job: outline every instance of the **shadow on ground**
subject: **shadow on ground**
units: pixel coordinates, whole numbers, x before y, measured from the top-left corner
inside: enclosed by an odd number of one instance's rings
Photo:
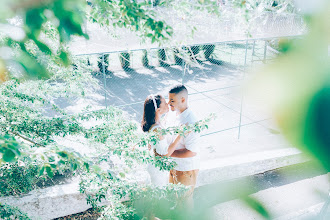
[[[111,105],[118,106],[129,113],[134,118],[138,120],[142,117],[143,103],[146,97],[151,94],[161,93],[161,94],[166,95],[169,88],[177,84],[193,82],[196,84],[203,84],[212,81],[220,81],[225,78],[234,84],[238,77],[240,77],[241,72],[232,66],[228,66],[224,62],[212,60],[213,61],[203,63],[203,65],[185,69],[181,66],[158,67],[152,68],[129,69],[115,72],[105,76],[105,82],[103,75],[94,76],[99,80],[99,84],[105,89],[105,94],[106,98],[99,103],[102,105],[107,106]]]

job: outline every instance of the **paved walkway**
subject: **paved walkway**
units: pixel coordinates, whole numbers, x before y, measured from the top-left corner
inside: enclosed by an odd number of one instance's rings
[[[243,94],[239,89],[245,74],[234,66],[222,66],[204,61],[202,69],[194,67],[184,73],[181,66],[174,65],[167,67],[158,67],[150,69],[133,66],[134,69],[127,71],[114,69],[105,76],[101,75],[95,76],[99,79],[100,90],[89,94],[86,100],[77,100],[76,105],[84,106],[90,104],[96,109],[111,105],[117,106],[127,112],[131,118],[138,122],[142,120],[143,103],[147,95],[157,93],[167,94],[168,89],[175,84],[184,83],[187,87],[190,94],[189,98],[190,106],[200,119],[204,118],[210,113],[217,113],[217,118],[211,125],[209,129],[202,134],[202,159],[227,157],[251,153],[290,147],[279,133],[270,116],[260,111],[258,107],[244,101],[241,106]],[[196,13],[192,16],[183,19],[171,11],[160,8],[163,19],[167,20],[174,28],[176,34],[171,42],[174,45],[185,43],[190,44],[197,44],[238,40],[246,40],[246,34],[241,22],[230,8],[219,18],[212,16],[206,16],[201,12]],[[117,36],[110,36],[106,31],[101,29],[97,25],[86,23],[86,29],[90,35],[90,40],[76,39],[69,47],[74,54],[97,53],[158,47],[149,43],[140,44],[138,37],[134,34],[124,30],[117,30]],[[305,27],[301,17],[294,15],[275,15],[271,13],[264,13],[249,21],[251,38],[262,38],[292,35],[299,35],[305,33]],[[244,55],[234,54],[229,49],[230,57],[227,62],[237,65],[244,65]],[[181,38],[188,34],[187,23],[192,24],[198,28],[194,37],[189,40]],[[263,59],[263,53],[264,44],[260,44],[262,53],[257,59]],[[253,52],[249,47],[249,56],[246,60],[251,61]],[[116,61],[110,59],[110,65],[118,64],[118,56]],[[245,53],[244,44],[237,44],[237,48],[242,47]],[[67,107],[75,112],[76,106]],[[132,56],[130,62],[134,63],[132,59],[138,60]],[[95,55],[94,60],[99,56]],[[119,54],[110,54],[115,56]]]
[[[203,119],[211,113],[215,113],[218,117],[211,124],[208,130],[202,133],[202,159],[204,160],[241,155],[257,152],[280,149],[290,147],[279,133],[273,123],[270,116],[260,111],[257,106],[244,102],[241,108],[241,101],[243,96],[240,86],[244,77],[243,72],[232,67],[222,66],[205,62],[203,69],[197,68],[190,68],[190,72],[184,75],[181,66],[159,67],[152,69],[142,68],[129,71],[117,71],[106,76],[106,101],[104,97],[104,83],[102,75],[97,76],[100,83],[100,90],[96,93],[89,93],[85,100],[78,100],[75,105],[67,108],[77,111],[77,105],[84,106],[90,103],[96,109],[103,108],[110,105],[117,106],[127,113],[134,120],[139,123],[142,118],[144,100],[150,94],[161,93],[166,95],[170,87],[183,81],[189,91],[189,104],[191,109],[195,112],[199,119]],[[241,125],[239,132],[240,119]]]

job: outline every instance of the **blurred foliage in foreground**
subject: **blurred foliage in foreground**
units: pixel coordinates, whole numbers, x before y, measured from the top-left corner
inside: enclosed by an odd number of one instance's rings
[[[67,45],[71,40],[73,36],[89,37],[83,28],[84,24],[89,20],[104,26],[123,27],[139,33],[141,37],[151,38],[152,42],[156,42],[168,39],[172,33],[172,28],[163,21],[158,21],[150,3],[123,0],[117,1],[92,0],[88,2],[84,0],[57,0],[41,1],[33,0],[29,1],[11,0],[5,0],[1,2],[0,15],[0,47],[1,51],[0,56],[0,79],[4,81],[9,78],[14,77],[18,78],[23,76],[33,78],[43,78],[49,76],[50,73],[47,68],[47,63],[44,57],[53,57],[58,65],[67,66],[71,63],[67,49]],[[36,51],[43,51],[43,56],[31,51],[31,47]]]
[[[2,156],[0,164],[7,167],[14,166],[13,162],[17,161],[18,165],[27,168],[31,165],[38,166],[39,175],[53,176],[56,170],[66,167],[79,174],[88,176],[81,181],[81,193],[86,193],[91,204],[96,203],[108,198],[111,203],[104,211],[103,218],[126,218],[130,213],[142,217],[149,211],[139,205],[145,204],[158,210],[155,202],[166,196],[165,190],[150,189],[136,186],[120,169],[101,170],[99,165],[104,161],[110,161],[118,155],[123,159],[128,167],[134,167],[135,162],[148,163],[155,163],[144,147],[151,141],[153,137],[141,137],[137,132],[137,125],[127,121],[118,110],[110,108],[103,112],[69,116],[55,105],[50,96],[59,95],[66,95],[67,88],[71,88],[74,83],[81,82],[82,88],[85,81],[93,79],[78,70],[63,70],[71,63],[66,48],[66,44],[74,34],[88,38],[82,27],[87,11],[91,18],[103,25],[111,25],[130,28],[153,40],[165,39],[171,35],[172,29],[163,22],[156,20],[154,14],[148,10],[148,3],[138,4],[134,1],[91,1],[91,9],[83,0],[31,1],[14,1],[4,0],[0,12],[0,22],[4,30],[9,26],[16,30],[8,33],[1,33],[0,75],[1,81],[8,81],[1,85],[2,110],[0,150]],[[271,107],[285,135],[296,145],[318,158],[326,169],[330,171],[329,132],[328,125],[330,121],[329,113],[330,103],[329,62],[327,54],[327,48],[329,44],[329,7],[322,7],[317,13],[307,14],[306,19],[310,26],[310,33],[295,46],[287,47],[286,53],[257,76],[252,87],[258,89],[258,94],[265,94],[265,103]],[[100,159],[93,162],[73,151],[62,146],[56,137],[66,137],[82,137],[95,146],[101,146],[93,157]],[[241,192],[238,196],[244,196],[244,201],[268,219],[269,215],[259,202],[245,196],[250,192]],[[13,78],[20,78],[26,74],[32,78],[44,78],[48,80],[27,83],[8,79]],[[88,128],[84,128],[83,121],[104,119],[107,123]],[[11,216],[10,212],[18,215],[22,213],[5,205],[0,205],[1,215]],[[57,117],[46,117],[43,112],[47,108],[57,113]],[[126,196],[132,196],[131,204],[122,204],[121,199]],[[187,218],[186,212],[173,213],[176,219]],[[214,203],[200,208],[202,212],[190,213],[198,217]],[[238,5],[248,12],[246,1],[238,1]],[[163,167],[171,168],[164,158]],[[225,194],[220,190],[213,194],[221,196]],[[176,205],[177,201],[171,197],[170,202]],[[22,193],[13,191],[10,195]],[[27,162],[22,158],[31,158]],[[247,186],[237,185],[243,189]]]
[[[329,56],[330,34],[330,3],[327,1],[318,1],[317,7],[311,8],[303,8],[302,10],[305,14],[305,18],[309,28],[308,34],[301,39],[295,42],[284,40],[282,42],[284,54],[280,56],[272,63],[261,69],[250,82],[250,92],[272,112],[279,126],[289,141],[295,146],[311,155],[315,158],[324,166],[326,170],[330,171],[330,108],[330,61]]]

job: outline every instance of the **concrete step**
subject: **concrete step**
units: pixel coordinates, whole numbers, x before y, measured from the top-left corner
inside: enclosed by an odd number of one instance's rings
[[[272,170],[283,167],[308,161],[308,158],[304,155],[298,150],[294,148],[285,148],[283,149],[273,150],[255,153],[246,154],[237,156],[218,159],[209,160],[201,162],[201,167],[197,182],[197,187],[200,186],[215,183],[226,180],[235,179],[247,176],[249,176],[265,172],[265,171]]]
[[[214,183],[225,180],[236,179],[242,177],[249,176],[286,166],[306,162],[308,159],[299,151],[292,148],[275,150],[226,158],[217,159],[206,161],[202,163],[197,185],[197,186],[201,186]],[[79,193],[79,179],[69,184],[59,185],[33,191],[24,196],[18,197],[4,197],[0,198],[0,202],[19,207],[22,211],[27,213],[32,217],[38,217],[41,219],[50,219],[86,211],[90,206],[86,204],[85,196]],[[147,175],[144,181],[147,182]]]
[[[320,212],[327,197],[330,187],[330,173],[323,175],[314,177],[278,187],[271,188],[263,190],[251,195],[253,197],[260,201],[269,212],[273,219],[281,220],[315,218]],[[250,208],[240,200],[234,200],[214,206],[213,208],[214,216],[215,219],[242,220],[240,219],[249,220],[265,219],[260,214]],[[329,210],[327,217],[330,217]]]

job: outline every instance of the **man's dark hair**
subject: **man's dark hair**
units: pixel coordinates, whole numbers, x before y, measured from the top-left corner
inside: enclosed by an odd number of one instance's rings
[[[180,84],[181,85],[177,85],[171,88],[169,92],[170,93],[178,94],[179,93],[183,91],[186,91],[184,92],[188,93],[188,91],[185,86]]]

